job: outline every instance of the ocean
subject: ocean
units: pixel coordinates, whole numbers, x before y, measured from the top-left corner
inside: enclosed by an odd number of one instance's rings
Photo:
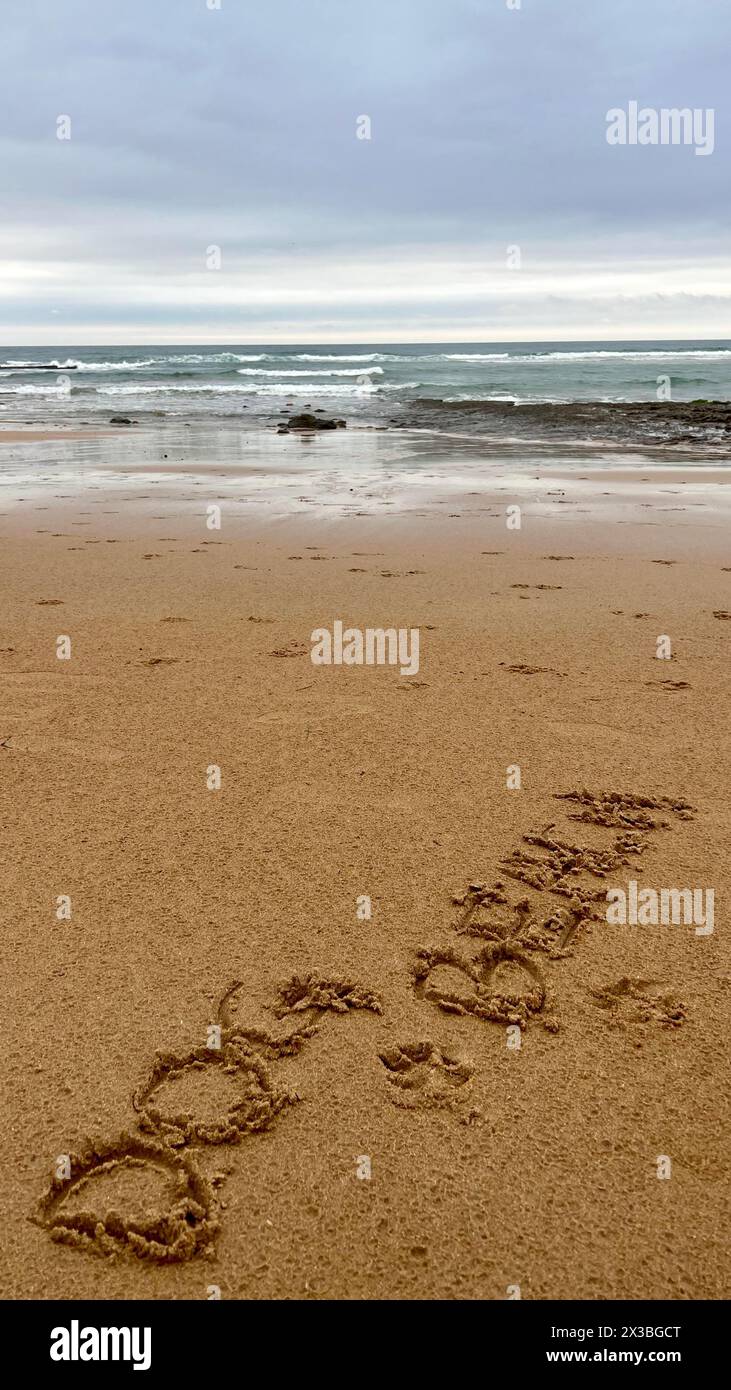
[[[307,408],[347,418],[349,424],[407,425],[413,428],[495,434],[555,434],[559,424],[564,433],[591,437],[609,421],[628,424],[621,437],[630,438],[638,420],[648,416],[643,404],[654,409],[653,420],[671,421],[656,437],[673,439],[675,409],[657,410],[658,402],[729,402],[731,380],[731,340],[643,342],[293,345],[0,348],[0,413],[0,421],[31,423],[101,423],[118,414],[143,419],[248,421],[253,429]],[[699,410],[700,438],[719,443],[727,433],[718,427],[719,412]],[[55,370],[32,371],[41,362]]]

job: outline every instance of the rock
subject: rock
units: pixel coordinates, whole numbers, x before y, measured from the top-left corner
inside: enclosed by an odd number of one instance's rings
[[[334,419],[320,418],[313,414],[304,413],[299,415],[292,416],[288,422],[287,429],[310,430],[332,430],[346,426],[344,421],[339,421]]]
[[[131,419],[127,417],[118,416],[110,417],[109,423],[116,425],[124,425],[128,426],[133,423]]]

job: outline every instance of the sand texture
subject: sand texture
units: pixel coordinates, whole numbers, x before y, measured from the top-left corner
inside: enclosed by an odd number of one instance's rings
[[[2,1295],[8,1298],[119,1298],[400,1299],[611,1298],[721,1298],[728,1294],[728,1128],[729,678],[731,582],[728,517],[687,474],[595,476],[584,492],[554,476],[520,483],[523,530],[506,530],[509,483],[475,482],[384,511],[360,491],[341,506],[250,508],[242,457],[220,530],[206,529],[205,506],[220,495],[203,468],[124,477],[131,441],[106,451],[110,483],[23,485],[3,474],[0,758],[3,837],[2,953],[6,1003],[3,1094]],[[309,633],[340,618],[348,624],[420,628],[420,672],[407,678],[391,667],[314,667]],[[606,887],[628,883],[715,889],[715,932],[703,936],[691,925],[609,926],[604,919]],[[672,637],[672,659],[655,656],[660,634]],[[70,637],[71,659],[57,658],[57,639]]]

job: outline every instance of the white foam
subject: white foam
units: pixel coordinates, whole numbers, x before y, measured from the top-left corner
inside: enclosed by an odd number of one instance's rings
[[[377,375],[383,375],[383,369],[379,367],[373,367],[366,369],[345,369],[309,370],[290,369],[283,365],[277,369],[255,368],[238,368],[238,374],[243,375],[266,376],[280,377],[283,375],[297,377],[329,377],[333,376],[354,377]]]
[[[335,362],[352,361],[350,362],[368,361],[405,360],[392,355],[375,352],[363,354],[321,354],[299,353],[293,354],[294,359],[302,361]]]

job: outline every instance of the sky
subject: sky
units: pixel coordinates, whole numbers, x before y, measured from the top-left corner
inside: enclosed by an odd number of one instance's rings
[[[730,0],[265,0],[2,0],[0,58],[0,340],[3,345],[480,341],[731,337],[729,102]],[[713,152],[698,155],[694,144],[608,144],[608,111],[641,107],[713,111]]]

